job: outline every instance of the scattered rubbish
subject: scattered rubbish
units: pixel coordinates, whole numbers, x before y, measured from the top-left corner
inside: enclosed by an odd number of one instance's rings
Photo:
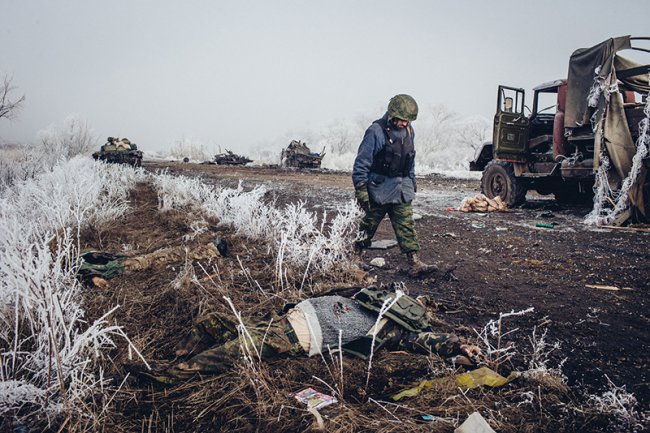
[[[496,227],[495,230],[498,231],[508,231],[508,228],[504,227]]]
[[[422,415],[421,418],[426,421],[433,421],[434,417],[431,415]]]
[[[338,402],[337,399],[329,395],[318,392],[312,388],[307,388],[295,394],[295,398],[302,403],[306,405],[310,409],[319,409]]]
[[[601,289],[599,290],[617,291],[624,290],[628,291],[632,291],[633,289],[629,287],[625,287],[621,288],[615,286],[605,285],[592,285],[588,284],[584,287],[588,288]]]
[[[550,211],[544,211],[539,214],[539,217],[546,218],[551,218],[556,216]]]
[[[512,372],[507,378],[486,367],[482,367],[475,370],[460,374],[456,376],[456,383],[459,387],[469,389],[481,386],[499,387],[504,385],[515,379],[519,375],[515,372]]]
[[[425,389],[431,388],[436,385],[443,387],[445,386],[449,386],[450,382],[450,378],[444,377],[428,380],[423,380],[419,382],[416,386],[409,388],[403,390],[397,393],[390,396],[393,401],[398,401],[405,397],[413,397],[418,395]]]
[[[483,223],[472,223],[471,226],[473,228],[479,229],[483,229],[485,228],[485,224]]]
[[[467,197],[463,199],[458,209],[460,212],[491,212],[496,211],[503,212],[507,211],[506,205],[498,194],[493,200],[483,194],[479,194],[473,197]]]
[[[536,227],[543,228],[554,228],[554,223],[538,223],[537,222]]]
[[[454,430],[454,433],[496,433],[490,426],[485,419],[481,416],[479,412],[473,412],[459,427]]]
[[[398,242],[395,240],[379,240],[377,241],[372,241],[371,245],[368,249],[386,249],[394,247],[398,245]]]
[[[500,387],[510,382],[518,377],[518,372],[513,372],[506,378],[486,367],[481,368],[457,375],[452,378],[445,377],[421,381],[414,387],[408,388],[390,396],[393,401],[398,401],[405,397],[413,397],[420,394],[424,390],[435,386],[448,387],[451,380],[457,386],[465,389],[474,388],[481,386]]]
[[[382,268],[385,267],[386,263],[384,258],[378,257],[376,258],[375,258],[370,261],[370,265],[378,268]]]
[[[454,212],[459,210],[457,209],[452,207],[450,207],[448,208],[447,209],[448,212]]]
[[[422,215],[414,213],[413,216],[413,220],[416,221],[422,219]]]

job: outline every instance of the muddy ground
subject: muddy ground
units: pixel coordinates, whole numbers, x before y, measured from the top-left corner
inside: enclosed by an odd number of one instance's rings
[[[386,268],[368,268],[377,283],[403,282],[411,295],[430,295],[442,322],[466,338],[476,338],[476,331],[500,314],[534,308],[533,312],[504,319],[504,327],[513,331],[508,339],[523,347],[533,333],[547,332],[547,340],[561,344],[551,357],[557,365],[565,359],[562,370],[572,388],[601,394],[608,389],[608,380],[634,394],[642,411],[650,408],[648,311],[650,232],[637,229],[591,228],[583,224],[583,218],[591,209],[578,206],[559,206],[549,197],[529,195],[527,205],[504,213],[477,214],[454,211],[464,197],[477,194],[480,189],[478,180],[430,176],[419,179],[414,212],[422,217],[416,223],[423,261],[437,264],[442,270],[425,278],[412,279],[402,271],[407,263],[398,248],[366,250],[363,260],[366,266],[375,256],[386,259]],[[302,200],[312,210],[335,210],[339,204],[353,196],[349,173],[289,170],[267,167],[240,167],[174,163],[144,162],[145,170],[167,169],[170,174],[202,177],[205,181],[220,186],[236,187],[241,179],[245,188],[265,184],[278,205]],[[166,284],[165,279],[178,277],[178,268],[115,280],[109,290],[98,289],[94,303],[98,308],[118,291],[126,298],[126,286],[152,296],[131,306],[117,321],[125,324],[131,336],[144,316],[161,328],[173,327],[178,335],[205,306],[171,302],[171,290],[153,293],[155,288]],[[142,187],[131,195],[135,214],[130,217],[132,226],[126,231],[115,226],[85,234],[86,246],[109,249],[127,245],[146,252],[177,243],[188,227],[174,220],[162,221],[156,214],[156,200],[154,191]],[[149,337],[134,337],[134,343],[143,345],[147,357],[168,359],[173,347],[170,335],[161,330],[167,341],[151,341]],[[382,224],[375,239],[395,239],[387,219]],[[241,240],[230,238],[233,250],[242,253],[251,250]],[[141,407],[134,410],[133,423],[145,425],[145,412]],[[157,431],[186,431],[188,420],[176,420],[177,429],[158,427]],[[279,427],[267,430],[260,426],[248,427],[240,423],[235,430],[281,431]],[[169,302],[175,310],[159,314],[154,305]],[[545,431],[542,427],[523,429],[501,426],[503,431]],[[153,407],[149,395],[135,398],[140,406],[145,399],[149,408]],[[309,363],[287,364],[288,368],[308,369]],[[159,407],[154,411],[161,419],[170,415]],[[255,276],[265,288],[264,269]],[[583,431],[576,427],[565,428],[557,427],[557,431]],[[408,381],[405,377],[394,386],[402,386]],[[536,224],[553,224],[552,228],[540,227]],[[421,366],[413,366],[413,372],[421,372]],[[178,317],[176,323],[170,324],[170,317]],[[377,379],[386,385],[388,378]],[[211,420],[213,427],[222,421]]]

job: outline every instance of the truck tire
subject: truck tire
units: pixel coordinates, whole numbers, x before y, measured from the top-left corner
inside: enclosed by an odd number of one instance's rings
[[[489,198],[500,196],[504,203],[509,207],[516,206],[525,202],[527,190],[527,183],[523,180],[516,178],[512,164],[508,162],[491,160],[486,166],[481,179],[481,192]]]

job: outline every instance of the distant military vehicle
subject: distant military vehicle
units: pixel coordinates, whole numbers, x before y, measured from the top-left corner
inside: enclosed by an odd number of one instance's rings
[[[282,150],[281,157],[281,166],[284,167],[311,168],[320,168],[322,159],[325,154],[324,150],[320,153],[312,152],[306,144],[298,140],[292,140],[288,147]]]
[[[252,162],[252,160],[246,157],[234,154],[232,151],[226,149],[226,153],[216,154],[215,159],[216,164],[221,165],[244,165],[248,163]]]
[[[101,146],[100,151],[92,154],[94,159],[110,163],[128,164],[138,168],[142,165],[143,152],[137,149],[137,145],[126,138],[119,139],[121,138],[107,137],[107,143]]]

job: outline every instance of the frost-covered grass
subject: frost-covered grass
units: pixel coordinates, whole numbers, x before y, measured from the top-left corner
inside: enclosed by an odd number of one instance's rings
[[[90,224],[98,224],[120,217],[127,209],[128,186],[144,178],[142,172],[126,167],[97,163],[84,156],[59,163],[51,170],[37,175],[32,179],[18,181],[0,194],[0,343],[2,351],[0,361],[0,415],[12,412],[17,419],[50,420],[58,416],[93,417],[88,405],[90,399],[101,395],[106,382],[99,362],[105,355],[105,351],[115,346],[115,337],[128,339],[120,327],[108,322],[111,311],[89,322],[81,305],[81,286],[75,277],[80,229]]]
[[[263,241],[269,245],[276,260],[276,280],[282,288],[288,283],[289,276],[296,278],[300,275],[303,283],[310,271],[323,272],[331,271],[336,267],[345,267],[351,252],[361,212],[353,201],[340,206],[335,216],[330,219],[325,211],[320,218],[314,213],[307,210],[303,203],[292,203],[280,208],[264,200],[266,188],[258,186],[249,191],[245,191],[241,183],[236,189],[220,189],[204,184],[200,180],[162,174],[153,177],[153,182],[158,192],[159,206],[161,210],[178,209],[203,213],[209,217],[218,219],[221,224],[230,225],[236,233],[252,239]]]

